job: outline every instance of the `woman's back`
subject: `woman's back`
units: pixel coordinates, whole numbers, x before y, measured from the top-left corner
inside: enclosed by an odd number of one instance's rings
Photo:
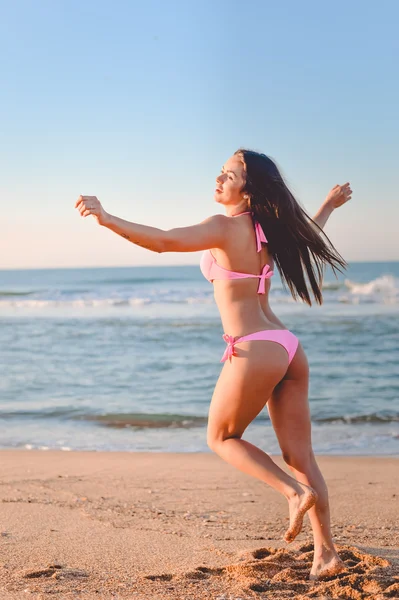
[[[259,224],[251,219],[251,213],[247,211],[231,217],[229,240],[226,250],[214,249],[205,251],[201,258],[201,270],[205,277],[214,284],[214,296],[219,309],[224,329],[232,332],[233,335],[240,335],[266,326],[270,329],[276,328],[276,324],[270,321],[266,316],[268,309],[268,299],[273,273],[273,260],[267,249],[267,240]]]

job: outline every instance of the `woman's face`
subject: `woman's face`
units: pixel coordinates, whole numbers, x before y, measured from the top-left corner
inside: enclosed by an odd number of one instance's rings
[[[222,168],[220,173],[216,178],[216,187],[214,195],[214,199],[219,203],[225,205],[229,205],[236,206],[243,202],[243,192],[241,192],[245,182],[245,174],[244,165],[239,156],[234,155],[230,158],[229,158]]]

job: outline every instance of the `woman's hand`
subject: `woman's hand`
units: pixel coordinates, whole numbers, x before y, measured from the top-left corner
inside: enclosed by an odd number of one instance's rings
[[[342,185],[337,185],[332,188],[328,194],[325,200],[316,214],[313,218],[313,221],[322,229],[323,229],[331,214],[334,210],[347,202],[351,199],[352,191],[349,182]]]
[[[350,183],[348,182],[342,185],[335,185],[330,191],[326,198],[324,204],[328,206],[333,210],[341,206],[347,202],[351,199],[352,191],[350,187]]]
[[[103,208],[100,202],[96,196],[83,196],[81,194],[75,204],[75,206],[79,211],[82,217],[85,217],[91,215],[96,219],[99,225],[105,225],[109,216]]]

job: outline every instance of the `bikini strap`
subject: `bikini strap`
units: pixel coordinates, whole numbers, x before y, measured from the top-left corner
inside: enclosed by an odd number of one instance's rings
[[[255,222],[255,229],[257,248],[257,252],[260,252],[262,247],[261,242],[268,243],[264,232],[259,222],[254,218]],[[252,212],[250,211],[245,211],[232,216],[235,217],[245,214],[252,214]]]
[[[261,243],[263,242],[268,243],[264,232],[259,222],[257,220],[255,223],[255,229],[257,245],[257,252],[260,252],[261,248],[262,248]]]

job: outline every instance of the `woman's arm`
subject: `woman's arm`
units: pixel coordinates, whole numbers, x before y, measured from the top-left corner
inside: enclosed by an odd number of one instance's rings
[[[333,210],[341,206],[351,199],[352,190],[351,190],[349,182],[348,182],[343,185],[335,185],[330,191],[321,207],[313,218],[313,221],[322,229],[323,229]]]
[[[103,208],[96,196],[80,196],[76,202],[75,206],[83,217],[93,215],[98,223],[137,245],[158,253],[169,252],[191,252],[213,248],[224,248],[226,244],[228,228],[228,218],[222,215],[215,215],[208,218],[196,225],[165,230],[128,221],[109,214]]]
[[[319,209],[315,216],[313,217],[313,221],[322,229],[323,229],[332,212],[333,212],[333,208],[327,205],[323,204]]]
[[[133,243],[140,246],[159,253],[170,252],[193,252],[213,248],[222,248],[225,246],[226,228],[225,217],[218,215],[213,216],[196,225],[165,230],[160,229],[123,220],[114,216],[110,215],[103,225]]]

